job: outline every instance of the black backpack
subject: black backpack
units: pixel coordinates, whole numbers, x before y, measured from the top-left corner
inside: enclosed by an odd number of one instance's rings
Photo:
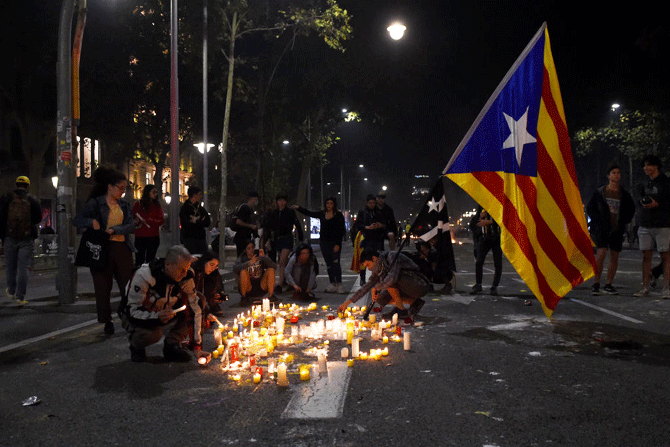
[[[31,234],[31,204],[28,193],[20,197],[16,193],[12,193],[12,199],[9,203],[7,217],[7,228],[6,235],[14,239],[20,240],[30,238]]]
[[[237,225],[238,215],[240,210],[242,206],[246,205],[247,204],[242,204],[237,207],[236,207],[234,211],[228,214],[226,218],[226,226],[232,230],[232,231],[237,232],[242,228],[241,226]]]

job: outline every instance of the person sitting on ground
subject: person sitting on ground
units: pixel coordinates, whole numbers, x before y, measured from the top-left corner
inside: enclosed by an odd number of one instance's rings
[[[351,304],[357,301],[371,290],[373,303],[379,304],[382,308],[389,303],[396,307],[395,312],[402,316],[406,315],[413,317],[418,313],[426,302],[421,298],[430,291],[430,281],[421,272],[418,266],[405,254],[394,251],[379,252],[373,249],[366,248],[361,255],[360,262],[373,273],[368,281],[349,298],[338,307],[338,312],[343,312]],[[410,307],[406,311],[405,303]]]
[[[205,314],[211,314],[217,316],[222,316],[223,312],[218,304],[227,300],[228,296],[225,294],[221,276],[218,269],[219,263],[218,257],[216,253],[212,251],[207,251],[194,262],[191,267],[195,275],[194,279],[196,292],[200,295],[201,303],[201,308],[205,309]]]
[[[297,246],[295,251],[289,260],[285,270],[285,277],[288,284],[294,289],[293,300],[303,300],[314,299],[313,291],[316,289],[316,277],[318,274],[318,264],[310,244],[306,243],[302,243]]]
[[[195,258],[181,244],[169,248],[165,258],[160,258],[141,266],[135,273],[127,288],[127,303],[123,303],[119,310],[124,328],[129,334],[131,360],[135,362],[147,361],[146,347],[158,342],[165,332],[163,352],[166,361],[189,362],[192,356],[180,346],[188,337],[191,331],[194,335],[194,351],[198,359],[202,357],[209,361],[211,354],[201,349],[201,327],[202,313],[195,290],[194,275],[190,267]],[[192,330],[190,327],[187,312],[182,306],[188,307],[192,313]]]
[[[239,257],[233,268],[234,272],[238,275],[241,306],[247,306],[256,301],[261,302],[260,298],[257,300],[253,300],[254,297],[261,297],[265,294],[271,302],[276,303],[279,301],[274,294],[275,273],[276,265],[269,257],[265,256],[263,250],[256,250],[252,240],[247,240],[244,251]]]

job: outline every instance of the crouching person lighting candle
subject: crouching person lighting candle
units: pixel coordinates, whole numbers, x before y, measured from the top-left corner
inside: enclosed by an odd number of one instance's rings
[[[165,258],[157,259],[140,267],[135,273],[126,290],[127,302],[122,302],[119,309],[124,329],[129,333],[131,360],[135,362],[142,362],[147,360],[145,347],[158,342],[165,335],[163,353],[166,361],[187,362],[192,358],[189,352],[180,346],[188,338],[189,333],[193,334],[193,345],[196,358],[205,358],[207,363],[211,358],[211,353],[201,350],[201,336],[202,312],[193,282],[193,273],[190,269],[191,262],[195,260],[184,246],[174,246],[169,249]]]

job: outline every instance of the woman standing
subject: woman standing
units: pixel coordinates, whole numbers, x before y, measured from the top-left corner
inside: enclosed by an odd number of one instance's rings
[[[158,191],[155,185],[148,184],[144,187],[141,199],[134,204],[132,211],[135,221],[135,246],[136,250],[135,261],[135,266],[138,267],[155,259],[160,243],[160,228],[164,223],[164,215],[163,210],[158,199]]]
[[[320,246],[327,268],[330,284],[325,290],[325,292],[334,293],[344,293],[342,286],[342,272],[340,262],[342,243],[344,237],[346,233],[344,218],[343,214],[337,210],[337,203],[335,197],[327,197],[324,203],[324,209],[319,211],[311,211],[295,205],[292,208],[308,216],[320,219]]]
[[[90,227],[96,230],[103,229],[109,236],[109,242],[106,249],[107,265],[104,270],[91,269],[95,292],[98,321],[104,324],[104,333],[110,335],[114,333],[114,329],[110,299],[113,280],[115,277],[120,291],[123,295],[131,277],[133,265],[132,254],[134,248],[128,236],[133,233],[135,227],[129,203],[122,199],[127,186],[127,179],[123,173],[115,169],[107,167],[100,167],[93,174],[95,184],[82,211],[74,220],[74,224],[81,229]]]

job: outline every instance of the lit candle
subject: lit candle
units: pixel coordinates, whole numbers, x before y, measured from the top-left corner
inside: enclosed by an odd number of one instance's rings
[[[260,374],[256,373],[253,376],[253,383],[256,384],[260,383],[261,381],[262,376]]]
[[[300,380],[305,381],[311,380],[310,379],[310,374],[309,365],[300,365],[299,370]]]
[[[357,337],[352,340],[352,356],[353,358],[357,358],[359,355],[360,338]]]
[[[396,313],[394,313],[392,317],[392,321],[391,324],[395,326],[398,322],[398,314]]]
[[[277,368],[277,385],[280,386],[287,386],[289,385],[287,377],[287,367],[285,363],[280,363]]]
[[[373,324],[376,322],[376,315],[372,314],[370,315],[369,316],[369,321],[372,325]]]
[[[262,310],[263,312],[267,312],[270,311],[270,303],[269,299],[265,298],[262,301]]]
[[[217,359],[219,356],[220,355],[218,350],[214,350],[212,353],[212,357],[215,359]]]
[[[389,339],[388,336],[384,336],[382,337],[382,341],[384,344],[388,343]]]
[[[353,329],[349,329],[348,327],[347,332],[347,344],[352,344],[353,338]]]
[[[278,334],[282,334],[284,331],[285,319],[281,316],[276,318],[276,329]]]
[[[360,359],[363,360],[367,360],[368,358],[368,353],[365,352],[361,352],[360,355]]]
[[[229,331],[228,334],[228,338],[231,339],[234,337],[234,333],[233,331]],[[234,328],[236,328],[235,326]]]
[[[198,363],[202,366],[206,365],[207,363],[207,357],[202,356],[204,357],[198,357]]]
[[[411,333],[409,332],[404,332],[403,336],[404,350],[408,351],[409,350],[411,349]]]
[[[389,350],[388,352],[388,347],[386,347],[381,351],[383,357],[384,356],[388,356]]]
[[[352,359],[347,359],[347,366],[349,367],[353,367],[354,363],[354,360]]]

